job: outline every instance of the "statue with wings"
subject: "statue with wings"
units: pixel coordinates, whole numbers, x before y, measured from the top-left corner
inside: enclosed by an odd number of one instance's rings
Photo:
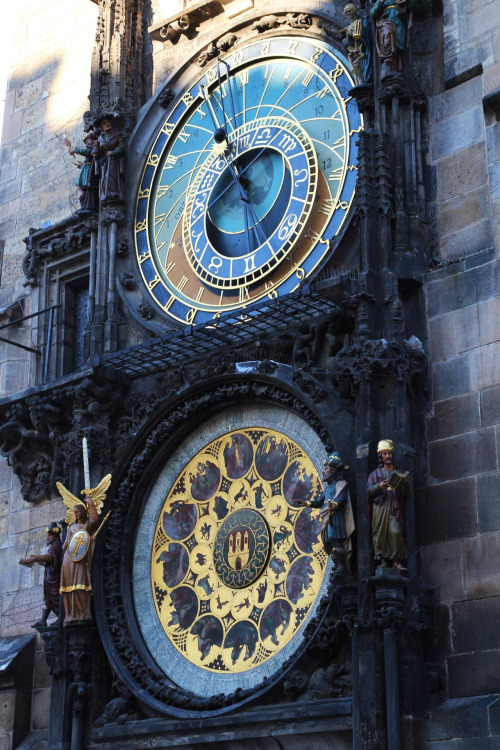
[[[65,623],[92,619],[91,612],[91,586],[90,575],[92,544],[95,540],[95,533],[108,488],[111,482],[112,475],[108,474],[100,482],[97,487],[84,489],[81,493],[84,497],[84,501],[80,500],[58,481],[57,487],[67,509],[66,522],[68,526],[66,541],[63,547],[64,553],[61,574],[60,592],[63,596],[65,616]]]

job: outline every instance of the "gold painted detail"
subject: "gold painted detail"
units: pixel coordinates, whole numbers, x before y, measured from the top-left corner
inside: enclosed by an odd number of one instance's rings
[[[174,480],[166,497],[154,532],[151,549],[151,589],[159,622],[173,646],[193,664],[210,672],[244,672],[266,661],[283,648],[302,627],[321,587],[327,563],[320,539],[321,526],[317,511],[297,505],[297,499],[313,500],[321,490],[321,482],[313,463],[297,443],[278,431],[257,426],[228,432],[209,443],[190,460]]]

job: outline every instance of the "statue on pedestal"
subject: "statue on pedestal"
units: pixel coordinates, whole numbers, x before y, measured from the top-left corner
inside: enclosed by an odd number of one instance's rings
[[[38,555],[32,555],[19,561],[19,564],[31,568],[33,564],[37,563],[44,566],[44,574],[43,589],[44,603],[40,620],[33,624],[32,627],[43,626],[47,626],[47,620],[51,611],[58,617],[59,615],[59,588],[61,565],[62,550],[61,541],[61,526],[55,522],[51,522],[46,530],[48,548],[46,553]]]
[[[322,526],[321,537],[325,551],[330,555],[335,565],[335,573],[340,574],[349,568],[349,560],[352,548],[351,537],[354,530],[354,521],[347,482],[342,478],[343,468],[343,460],[338,452],[334,452],[325,460],[322,474],[324,489],[317,499],[312,501],[296,500],[297,505],[321,509],[320,518]]]
[[[123,201],[124,174],[125,168],[125,139],[123,134],[117,130],[116,121],[104,116],[99,123],[101,132],[92,152],[96,159],[96,167],[99,180],[99,199],[101,203],[106,202]]]
[[[63,600],[65,616],[65,624],[70,622],[92,620],[91,609],[91,595],[92,591],[90,575],[92,552],[92,546],[98,531],[97,526],[100,514],[112,476],[109,474],[104,477],[96,488],[83,490],[85,503],[78,499],[58,481],[57,486],[64,503],[68,509],[66,520],[68,527],[66,540],[63,547],[64,555],[62,565],[60,585],[60,592],[63,596]]]
[[[376,23],[376,46],[377,54],[382,62],[381,78],[400,73],[403,71],[405,63],[408,30],[411,25],[411,11],[416,4],[416,0],[376,0],[371,10],[371,15]]]
[[[405,503],[412,495],[410,472],[404,473],[394,468],[394,450],[393,441],[385,439],[378,443],[377,452],[379,456],[379,467],[369,475],[367,486],[367,499],[372,531],[372,537],[375,559],[381,568],[391,566],[405,572],[403,562],[407,557],[407,552],[404,537]]]
[[[86,160],[82,163],[78,164],[80,171],[77,182],[77,188],[79,196],[80,208],[78,212],[97,211],[98,207],[98,183],[94,165],[93,151],[97,141],[95,134],[91,131],[83,136],[84,148],[69,148],[69,153],[73,156],[76,154],[83,156]]]

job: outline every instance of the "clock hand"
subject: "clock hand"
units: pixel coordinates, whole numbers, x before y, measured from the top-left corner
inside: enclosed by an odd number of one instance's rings
[[[237,123],[231,86],[230,75],[230,67],[226,60],[221,60],[217,59],[217,72],[219,83],[219,87],[221,98],[221,105],[225,116],[223,101],[222,90],[222,86],[219,68],[220,63],[226,66],[226,81],[229,94],[229,101],[231,106],[233,125],[233,130],[237,130]]]

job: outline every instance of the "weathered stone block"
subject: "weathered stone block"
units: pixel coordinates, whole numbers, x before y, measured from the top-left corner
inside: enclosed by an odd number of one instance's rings
[[[479,142],[455,154],[442,158],[437,165],[437,196],[440,201],[447,200],[471,190],[487,185],[488,181],[486,150],[483,142]]]
[[[15,139],[18,138],[21,133],[22,111],[19,111],[10,116],[5,118],[3,122],[2,137],[2,145],[6,144]]]
[[[500,341],[487,346],[474,350],[469,353],[471,390],[479,390],[497,385],[500,381]]]
[[[460,602],[452,606],[453,634],[453,650],[455,654],[494,650],[500,648],[500,631],[498,627],[500,616],[500,597],[488,597],[481,600]]]
[[[448,661],[449,689],[449,695],[453,698],[487,694],[500,692],[500,651],[489,651],[477,653],[450,657]]]
[[[434,584],[439,588],[436,595],[441,602],[456,601],[464,598],[463,559],[463,541],[454,541],[430,545],[422,550],[422,559],[425,581]]]
[[[498,573],[498,561],[500,553],[500,534],[485,534],[474,539],[464,540],[464,557],[465,591],[467,598],[480,598],[500,595],[500,577]]]
[[[32,729],[35,731],[48,728],[48,724],[50,711],[50,696],[51,692],[50,688],[42,688],[44,689],[34,691],[33,695],[32,718]]]
[[[9,466],[6,458],[0,458],[0,486],[4,491],[12,488],[13,481],[13,477],[12,468]]]
[[[3,364],[1,368],[1,375],[0,382],[2,394],[7,394],[17,392],[22,390],[26,387],[25,376],[25,371],[26,363],[23,361],[10,361]]]
[[[446,313],[430,320],[429,323],[431,358],[433,362],[449,359],[456,354],[455,337],[454,322],[452,313]]]
[[[4,689],[0,689],[0,726],[3,731],[7,732],[12,730],[14,726],[14,719],[16,699],[16,692],[15,688],[6,688]]]
[[[42,90],[42,83],[41,78],[36,78],[29,82],[25,82],[23,86],[16,91],[15,103],[14,110],[19,110],[31,107],[33,105],[41,98]]]
[[[438,440],[448,437],[472,431],[481,427],[480,404],[479,394],[473,393],[435,403],[434,408],[434,417],[429,421],[428,428],[428,436],[430,441]]]
[[[479,699],[469,698],[447,700],[439,709],[432,711],[429,720],[426,724],[426,736],[428,740],[443,740],[461,737],[476,737],[489,735],[488,709],[491,699],[488,697]]]
[[[500,386],[494,386],[494,387],[483,390],[480,394],[481,421],[483,426],[487,426],[500,423]]]
[[[451,153],[456,152],[480,141],[484,140],[485,136],[484,127],[484,118],[481,105],[479,105],[435,124],[431,133],[431,152],[433,160],[437,160]]]
[[[434,485],[426,488],[422,506],[417,509],[417,539],[419,544],[427,544],[477,535],[477,515],[475,499],[475,482],[473,478],[468,478],[439,485]]]
[[[0,493],[0,517],[4,517],[8,516],[10,509],[10,491]]]
[[[477,478],[477,485],[478,529],[480,533],[485,533],[500,530],[500,472],[495,472],[482,475]]]
[[[499,296],[495,297],[483,302],[478,305],[480,345],[486,345],[500,340],[500,289]]]
[[[497,466],[495,437],[493,428],[487,428],[464,434],[434,442],[429,445],[429,458],[431,476],[440,481],[445,481],[495,470]]]
[[[36,652],[35,656],[34,679],[34,688],[37,689],[46,688],[51,686],[51,679],[50,670],[45,655],[44,649],[43,649]]]
[[[5,629],[13,626],[20,628],[21,632],[33,632],[30,627],[30,623],[34,622],[39,619],[41,613],[43,602],[43,590],[41,585],[27,589],[4,594],[3,601],[2,621],[1,625],[3,634]],[[15,550],[17,559],[20,557],[19,550]],[[18,566],[19,570],[23,566]]]
[[[481,220],[488,219],[490,215],[489,190],[487,186],[484,186],[471,191],[464,195],[460,195],[445,202],[439,205],[439,215],[438,224],[439,230],[442,235],[462,229]]]
[[[466,15],[466,30],[468,41],[478,36],[484,35],[491,31],[492,25],[492,8],[488,6],[483,6]]]
[[[483,42],[478,43],[466,48],[462,48],[459,54],[445,60],[444,70],[446,82],[452,81],[463,74],[475,68],[479,65],[484,65],[492,63],[494,59],[494,48],[491,40],[487,40]]]
[[[447,399],[466,393],[470,390],[469,373],[469,363],[467,354],[463,354],[447,361],[434,364],[432,369],[433,396],[435,401]]]
[[[478,106],[482,100],[483,94],[481,78],[477,76],[437,96],[432,97],[429,102],[429,121],[432,126],[442,120],[452,117],[460,113]]]
[[[500,698],[497,697],[492,700],[489,707],[489,715],[490,721],[491,733],[495,735],[500,735]]]
[[[461,309],[457,310],[453,313],[453,318],[454,322],[456,346],[457,352],[464,352],[479,346],[479,324],[478,309],[477,305],[470,305]]]
[[[461,229],[442,236],[440,240],[440,254],[447,259],[461,258],[465,255],[474,254],[493,245],[493,237],[491,221],[489,218],[471,225],[469,225]]]
[[[9,534],[13,535],[18,534],[22,532],[29,531],[31,527],[30,520],[30,510],[25,510],[18,512],[14,513],[9,516]]]

